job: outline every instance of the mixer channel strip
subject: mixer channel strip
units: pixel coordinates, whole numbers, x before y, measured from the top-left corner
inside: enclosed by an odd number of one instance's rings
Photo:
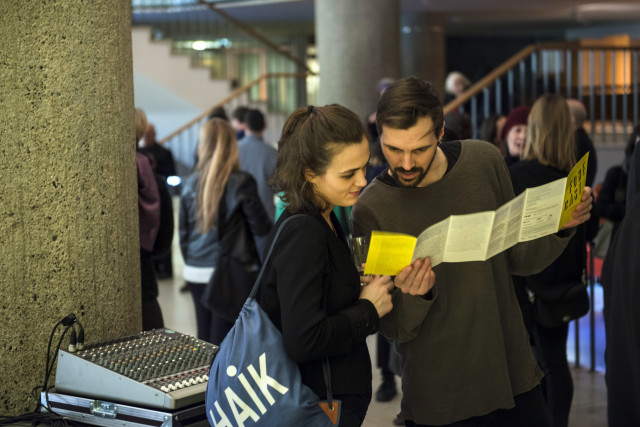
[[[59,350],[55,386],[57,391],[74,395],[134,404],[153,408],[174,409],[203,402],[210,366],[219,347],[184,334],[166,329],[157,329],[143,332],[137,335],[106,342],[90,345],[86,349],[73,353],[63,350]]]

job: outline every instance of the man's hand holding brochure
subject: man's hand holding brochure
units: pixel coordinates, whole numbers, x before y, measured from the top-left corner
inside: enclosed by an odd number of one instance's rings
[[[582,201],[586,179],[587,153],[576,165],[566,177],[538,187],[530,188],[495,211],[481,212],[465,215],[453,215],[423,231],[417,238],[410,235],[380,231],[372,231],[364,274],[378,274],[395,275],[418,258],[430,257],[432,266],[445,262],[484,261],[520,242],[536,239],[556,232],[561,229],[576,226],[589,218],[588,209],[577,218],[572,217],[577,205]],[[589,190],[587,201],[591,196]]]

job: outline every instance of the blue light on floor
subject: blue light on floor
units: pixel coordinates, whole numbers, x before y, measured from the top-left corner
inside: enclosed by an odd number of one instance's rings
[[[595,347],[595,369],[604,373],[605,369],[604,353],[606,342],[603,313],[602,315],[603,301],[602,287],[597,282],[594,288],[594,293],[591,310],[593,310],[594,317]],[[584,368],[590,368],[592,363],[590,346],[591,340],[590,313],[580,319],[578,327],[579,333],[579,345],[580,365]],[[569,329],[569,334],[567,342],[567,354],[569,362],[574,366],[576,358],[575,327],[575,322],[571,322]]]

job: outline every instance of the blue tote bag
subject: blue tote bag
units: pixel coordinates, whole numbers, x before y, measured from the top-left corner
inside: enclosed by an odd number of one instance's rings
[[[206,392],[206,408],[209,424],[216,427],[271,426],[296,426],[329,427],[339,424],[340,401],[332,399],[330,387],[330,373],[328,361],[324,361],[324,376],[327,387],[328,401],[320,401],[317,395],[302,382],[298,365],[287,356],[281,333],[274,325],[255,299],[256,294],[272,251],[285,224],[300,215],[293,215],[282,223],[275,236],[260,273],[233,327],[221,344],[211,367]]]

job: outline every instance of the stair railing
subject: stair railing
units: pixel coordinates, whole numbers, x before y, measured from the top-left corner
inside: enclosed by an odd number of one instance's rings
[[[180,175],[187,175],[195,165],[195,151],[200,127],[206,122],[207,118],[216,108],[223,107],[228,115],[238,106],[243,105],[254,108],[259,108],[267,115],[272,114],[263,106],[267,99],[267,82],[271,79],[300,79],[309,77],[309,73],[268,73],[262,75],[244,86],[234,91],[226,97],[193,119],[157,142],[161,145],[170,146],[176,160]],[[249,98],[249,93],[255,86],[259,87],[259,99],[255,100]],[[292,105],[289,111],[281,112],[287,115],[297,107]]]
[[[618,43],[602,40],[577,41],[531,45],[526,47],[474,84],[465,92],[444,106],[444,114],[458,110],[470,115],[473,131],[473,137],[477,138],[481,122],[492,113],[506,115],[512,108],[522,105],[532,105],[537,97],[548,92],[558,93],[568,98],[575,98],[584,103],[588,112],[589,122],[587,128],[595,142],[601,144],[617,144],[626,140],[631,129],[638,124],[639,110],[638,88],[639,80],[638,58],[640,50],[640,41]]]

